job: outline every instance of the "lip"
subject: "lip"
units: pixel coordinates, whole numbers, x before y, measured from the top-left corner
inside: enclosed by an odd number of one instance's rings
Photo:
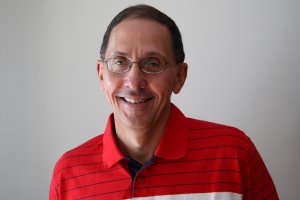
[[[118,96],[119,104],[124,109],[130,112],[133,112],[137,114],[136,112],[140,113],[141,114],[145,114],[146,111],[152,108],[152,105],[154,101],[154,97],[150,97],[132,96],[125,96],[127,97]]]
[[[119,96],[118,98],[122,101],[127,104],[137,105],[141,104],[145,104],[152,100],[154,98],[152,97],[125,97]]]
[[[144,103],[152,99],[152,97],[121,97],[122,99],[128,103],[137,104]]]
[[[136,112],[141,112],[141,114],[145,114],[148,110],[152,108],[155,97],[150,91],[142,89],[138,90],[134,90],[130,89],[127,89],[129,88],[118,91],[115,96],[119,103],[119,106],[124,107],[122,108],[126,113],[126,109],[129,113],[133,112],[137,114]]]
[[[126,89],[128,90],[123,90],[118,92],[116,95],[116,97],[120,98],[126,102],[136,104],[142,103],[146,102],[151,99],[155,97],[153,95],[151,92],[144,90],[132,90]]]

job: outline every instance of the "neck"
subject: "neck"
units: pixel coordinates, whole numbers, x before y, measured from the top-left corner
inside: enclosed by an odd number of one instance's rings
[[[160,138],[162,134],[162,131],[159,135],[158,133],[152,138],[146,136],[150,135],[146,133],[129,132],[127,131],[124,135],[122,134],[118,134],[118,143],[119,147],[123,153],[142,164],[146,162],[151,158],[154,153],[156,148],[159,143]],[[127,136],[125,137],[122,136]]]
[[[163,133],[169,116],[170,110],[167,110],[162,119],[160,117],[159,123],[157,123],[149,129],[137,129],[130,127],[122,126],[119,121],[115,119],[115,123],[116,133],[118,145],[121,151],[128,156],[133,159],[143,164],[149,160],[154,154],[156,149],[159,144],[161,137]]]

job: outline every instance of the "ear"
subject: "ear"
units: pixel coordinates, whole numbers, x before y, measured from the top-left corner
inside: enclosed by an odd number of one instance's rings
[[[101,60],[97,60],[96,64],[97,72],[99,80],[100,87],[103,91],[103,73],[102,68],[103,62]]]
[[[178,94],[181,90],[185,82],[187,76],[188,66],[186,63],[180,63],[177,70],[176,78],[175,83],[173,88],[173,92],[176,94]]]

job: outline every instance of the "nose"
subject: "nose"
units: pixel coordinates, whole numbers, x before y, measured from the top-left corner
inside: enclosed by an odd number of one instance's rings
[[[145,78],[145,73],[142,71],[141,70],[138,64],[139,63],[133,62],[130,70],[126,73],[125,78],[125,83],[124,83],[126,87],[131,89],[133,90],[137,90],[142,89],[146,87],[147,82]]]

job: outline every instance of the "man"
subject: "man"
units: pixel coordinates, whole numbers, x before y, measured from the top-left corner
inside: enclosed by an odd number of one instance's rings
[[[171,95],[179,93],[184,84],[187,74],[187,65],[184,61],[184,52],[180,33],[174,21],[164,14],[152,7],[145,5],[138,5],[126,9],[119,13],[111,22],[104,36],[101,51],[101,60],[97,62],[97,69],[101,88],[104,92],[112,108],[113,112],[110,116],[104,133],[92,139],[78,147],[64,154],[55,167],[50,190],[50,199],[194,199],[213,200],[220,199],[225,200],[252,199],[278,199],[277,193],[271,178],[260,156],[250,139],[242,132],[235,128],[193,119],[185,117],[177,107],[171,103]]]

